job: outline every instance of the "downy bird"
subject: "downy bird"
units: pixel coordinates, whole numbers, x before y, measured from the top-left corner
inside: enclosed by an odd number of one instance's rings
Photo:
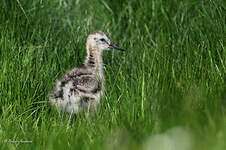
[[[104,84],[105,79],[104,79],[102,59],[102,52],[105,50],[110,50],[114,49],[124,51],[124,50],[111,42],[104,32],[100,31],[95,31],[89,35],[87,40],[86,47],[87,55],[85,61],[84,66],[72,69],[65,74],[61,79],[57,81],[56,86],[50,94],[50,104],[55,105],[58,110],[71,113],[72,114],[76,114],[82,111],[93,112],[91,111],[95,110],[100,102],[101,96],[103,96]]]

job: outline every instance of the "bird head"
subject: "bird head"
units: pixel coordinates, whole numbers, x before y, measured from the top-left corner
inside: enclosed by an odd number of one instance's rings
[[[104,32],[100,31],[96,31],[94,32],[88,36],[87,43],[87,49],[89,50],[93,50],[101,52],[104,50],[110,50],[114,49],[122,51],[124,51],[124,49],[119,47],[111,42],[109,38],[108,38]]]

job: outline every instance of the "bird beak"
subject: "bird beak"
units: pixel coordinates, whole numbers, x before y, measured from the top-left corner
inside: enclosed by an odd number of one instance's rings
[[[112,43],[110,43],[109,46],[109,48],[114,49],[116,49],[122,51],[126,51],[124,49],[119,47],[116,45]]]

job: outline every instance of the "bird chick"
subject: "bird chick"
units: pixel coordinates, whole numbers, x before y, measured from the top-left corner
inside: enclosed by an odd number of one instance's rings
[[[96,31],[91,34],[88,37],[86,45],[87,56],[83,67],[75,68],[69,71],[57,82],[55,87],[50,94],[50,104],[55,105],[58,110],[71,113],[72,114],[76,114],[82,111],[86,110],[89,112],[95,110],[98,105],[100,101],[101,96],[103,96],[104,84],[104,79],[102,59],[102,52],[105,50],[117,49],[123,51],[125,50],[117,46],[111,42],[104,32],[100,31]]]

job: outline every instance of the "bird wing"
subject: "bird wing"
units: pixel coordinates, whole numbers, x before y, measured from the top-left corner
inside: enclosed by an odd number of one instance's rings
[[[97,91],[101,90],[101,82],[99,81],[98,80],[95,76],[91,75],[87,76],[82,76],[76,79],[79,79],[76,82],[77,86],[76,84],[78,90],[86,92],[96,93]]]

